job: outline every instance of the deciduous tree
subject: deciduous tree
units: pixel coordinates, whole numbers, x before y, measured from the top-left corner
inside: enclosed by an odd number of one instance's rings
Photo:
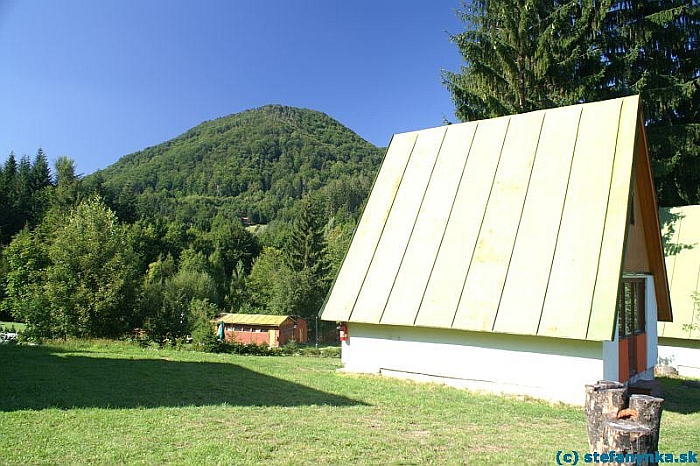
[[[51,264],[48,268],[46,289],[49,302],[59,321],[59,332],[63,335],[102,337],[118,336],[134,327],[135,307],[138,294],[138,261],[128,240],[129,236],[125,227],[119,223],[114,213],[99,198],[95,197],[82,202],[68,218],[66,224],[58,228],[48,253]]]

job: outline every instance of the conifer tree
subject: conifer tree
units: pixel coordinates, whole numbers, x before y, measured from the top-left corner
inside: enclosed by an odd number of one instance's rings
[[[4,164],[2,171],[2,177],[0,181],[0,219],[0,243],[4,244],[8,242],[12,235],[17,232],[21,223],[18,219],[14,201],[14,187],[16,182],[17,170],[17,162],[14,152],[10,152],[8,157]]]
[[[700,203],[700,54],[697,49],[700,42],[700,0],[614,0],[606,19],[601,46],[604,50],[607,66],[605,82],[608,86],[607,97],[635,94],[640,94],[644,109],[659,203],[666,206]]]
[[[580,102],[586,99],[603,74],[603,62],[592,38],[605,10],[605,2],[590,0],[475,0],[467,4],[463,2],[463,10],[458,12],[466,27],[466,31],[451,36],[451,40],[457,45],[464,59],[464,65],[459,73],[443,71],[443,81],[452,95],[458,118],[465,121],[494,117]]]
[[[292,230],[286,250],[288,263],[295,272],[309,271],[316,279],[325,279],[329,269],[327,257],[327,247],[324,235],[322,216],[317,208],[308,197],[302,201],[299,215],[294,221]]]
[[[42,148],[39,148],[35,156],[31,169],[30,177],[32,190],[37,191],[48,186],[52,185],[51,172],[47,158]]]
[[[319,311],[329,287],[329,274],[330,266],[327,256],[327,246],[324,234],[324,226],[320,210],[308,196],[302,201],[300,212],[293,225],[286,249],[286,259],[292,275],[292,279],[288,293],[291,298],[290,306],[294,314],[307,318],[311,318]]]

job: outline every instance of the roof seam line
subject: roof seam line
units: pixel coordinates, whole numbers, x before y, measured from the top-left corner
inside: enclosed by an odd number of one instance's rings
[[[435,167],[440,156],[447,132],[447,127],[445,127],[437,153],[424,191],[409,235],[395,275],[381,313],[378,322],[381,323],[389,302],[398,277],[400,273],[408,249],[411,243],[415,229],[425,198],[433,177]]]
[[[540,310],[540,314],[535,335],[539,335],[544,309],[551,280],[552,272],[558,244],[562,221],[566,207],[574,160],[578,143],[583,108],[581,108],[576,129],[576,134],[569,168],[568,173],[567,182],[561,209],[560,218],[554,244],[555,244],[550,265],[542,303],[542,307]]]
[[[486,200],[480,223],[478,232],[476,236],[475,244],[470,257],[469,263],[462,286],[457,304],[450,327],[450,328],[454,328],[454,324],[462,301],[466,284],[478,244],[478,239],[479,239],[490,200],[501,160],[506,139],[507,139],[512,117],[509,117],[505,132],[503,138],[498,156],[498,161],[495,168],[492,181],[487,199]]]
[[[347,320],[350,321],[356,305],[364,287],[365,282],[373,263],[380,242],[383,236],[386,225],[388,222],[394,204],[404,180],[405,173],[413,155],[418,138],[418,135],[416,135],[409,155],[402,171],[401,179],[391,202],[386,219],[382,228],[371,258],[363,277],[360,287],[355,298],[349,315],[348,316]]]
[[[328,302],[336,286],[343,265],[349,254],[350,248],[349,245],[343,256],[340,267],[336,273],[329,290],[325,297],[321,307],[316,314],[319,319],[324,312]],[[362,210],[352,233],[350,241],[351,246],[354,241],[356,236],[367,206],[365,202],[365,206]],[[367,198],[369,198],[375,187],[381,171],[381,165],[380,168],[377,172],[370,188],[368,192]],[[389,148],[394,140],[395,135],[390,138]],[[388,152],[388,147],[382,161],[382,166]],[[352,314],[351,310],[350,314]]]
[[[521,206],[519,219],[510,253],[503,286],[500,291],[499,298],[491,327],[491,331],[495,331],[496,323],[502,300],[505,287],[508,282],[508,277],[513,256],[518,237],[518,235],[522,221],[527,200],[530,186],[540,144],[544,122],[544,121],[548,113],[544,112],[540,125],[537,141],[534,149],[534,153],[526,187],[525,192]]]
[[[459,180],[455,192],[447,219],[444,226],[439,245],[432,263],[431,269],[419,303],[418,310],[414,318],[413,325],[415,326],[428,288],[432,278],[435,266],[441,250],[446,232],[448,228],[450,220],[451,220],[455,204],[460,191],[466,168],[471,152],[476,133],[479,127],[479,122],[476,122],[467,153],[464,162]]]

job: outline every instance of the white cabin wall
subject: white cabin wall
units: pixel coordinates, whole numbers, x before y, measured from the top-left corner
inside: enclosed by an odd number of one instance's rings
[[[700,340],[688,340],[662,337],[659,341],[658,356],[660,365],[665,365],[674,367],[678,372],[678,374],[684,377],[689,377],[700,378]]]
[[[651,371],[650,377],[646,378],[653,378],[653,371],[658,359],[658,327],[657,323],[658,319],[657,309],[656,294],[653,276],[647,274],[645,286],[646,294],[645,298],[646,306],[646,311],[645,315],[646,321],[647,355],[647,371]]]
[[[427,328],[348,323],[349,338],[342,346],[342,360],[347,372],[377,373],[423,380],[429,379],[452,385],[498,393],[518,394],[581,405],[584,400],[584,386],[605,377],[603,343],[590,341]]]

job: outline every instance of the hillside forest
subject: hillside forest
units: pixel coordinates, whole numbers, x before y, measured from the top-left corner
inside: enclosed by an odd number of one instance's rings
[[[0,317],[27,323],[27,337],[121,337],[137,330],[158,343],[211,333],[210,319],[220,311],[295,315],[315,319],[345,254],[384,153],[324,113],[272,104],[203,123],[170,141],[124,156],[117,163],[88,176],[81,176],[70,157],[59,156],[50,164],[42,148],[32,157],[10,153],[0,168]],[[443,70],[441,76],[460,120],[468,121],[635,94],[641,95],[659,205],[670,206],[700,203],[700,4],[700,0],[470,0],[456,10],[465,30],[447,37],[460,52],[464,60],[458,71]]]
[[[30,337],[120,337],[138,329],[156,342],[173,341],[210,331],[209,320],[222,311],[303,316],[313,322],[345,253],[383,152],[321,112],[278,106],[268,106],[204,123],[168,142],[125,157],[104,171],[81,178],[71,158],[59,157],[51,167],[41,148],[34,157],[9,155],[0,171],[0,239],[2,243],[2,317],[27,323]]]

